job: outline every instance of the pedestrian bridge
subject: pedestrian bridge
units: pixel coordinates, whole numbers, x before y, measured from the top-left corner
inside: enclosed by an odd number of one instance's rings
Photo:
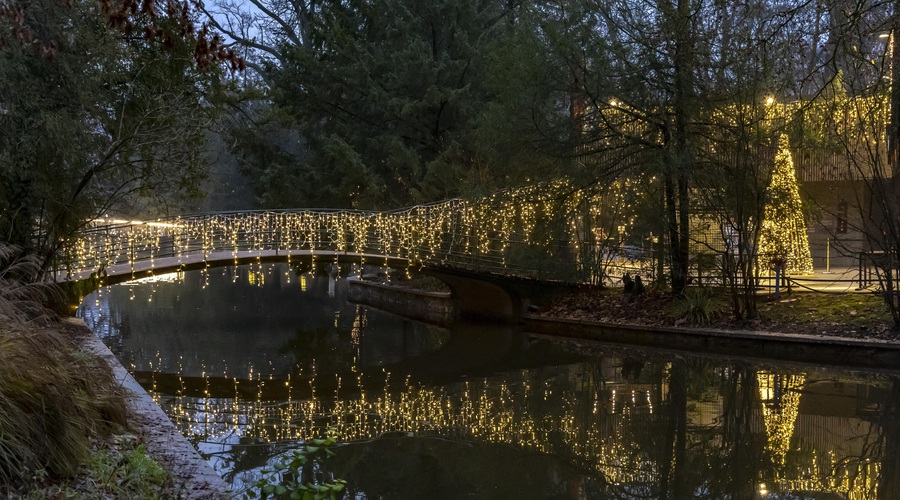
[[[501,305],[496,315],[517,317],[524,304],[509,282],[530,281],[585,282],[596,278],[596,270],[584,265],[582,237],[571,222],[571,202],[557,197],[546,186],[506,192],[474,201],[457,199],[395,211],[380,212],[349,210],[273,210],[199,214],[152,221],[97,220],[69,246],[68,267],[58,279],[73,280],[100,278],[106,285],[166,272],[248,263],[277,261],[344,264],[348,263],[395,268],[413,268],[433,274],[448,284],[457,301],[472,301],[462,311],[484,309],[484,303]],[[494,316],[479,311],[478,316]]]
[[[291,261],[307,260],[311,263],[350,263],[396,268],[413,268],[436,274],[456,292],[456,300],[472,297],[471,309],[498,300],[499,289],[508,290],[522,282],[617,283],[624,273],[642,274],[651,279],[664,271],[648,248],[619,246],[622,242],[605,237],[606,252],[600,249],[595,231],[601,226],[597,210],[601,200],[562,181],[509,190],[474,200],[455,199],[393,211],[304,209],[224,212],[174,217],[150,221],[103,219],[95,221],[66,247],[65,266],[56,277],[61,280],[82,280],[94,275],[109,283],[144,277],[155,273],[267,261]],[[844,269],[838,274],[792,278],[791,283],[806,288],[843,291],[864,287],[861,269]],[[698,283],[717,283],[717,269],[696,261],[691,270]],[[700,236],[706,242],[699,249],[717,252],[713,244],[722,244],[721,235],[710,234]],[[471,293],[473,289],[486,289],[491,282],[497,288],[490,297]],[[628,253],[629,247],[638,252],[637,258]],[[518,311],[517,298],[510,307]]]
[[[86,272],[118,273],[124,264],[129,272],[162,264],[162,259],[199,259],[208,262],[266,255],[259,252],[273,252],[280,256],[301,253],[340,261],[342,256],[362,263],[417,266],[432,265],[514,276],[576,280],[574,273],[560,274],[564,268],[573,268],[581,236],[570,231],[568,214],[559,212],[550,194],[543,200],[529,188],[471,201],[457,199],[395,211],[320,210],[308,209],[211,213],[148,221],[98,219],[69,246],[67,277],[76,279]]]

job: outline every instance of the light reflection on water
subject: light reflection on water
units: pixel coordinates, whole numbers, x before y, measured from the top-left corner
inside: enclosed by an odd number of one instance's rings
[[[334,432],[342,443],[329,467],[358,496],[396,498],[522,497],[625,498],[640,496],[679,498],[900,498],[900,489],[889,479],[900,463],[900,383],[890,375],[740,360],[723,360],[605,346],[587,346],[532,337],[503,326],[454,325],[449,331],[346,303],[346,282],[308,273],[296,276],[284,265],[218,269],[186,273],[176,281],[114,286],[85,301],[80,313],[153,395],[175,423],[238,490],[291,443]]]

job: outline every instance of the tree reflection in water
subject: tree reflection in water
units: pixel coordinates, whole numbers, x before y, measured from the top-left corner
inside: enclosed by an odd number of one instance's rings
[[[526,497],[607,498],[900,498],[900,390],[896,376],[781,364],[572,343],[528,336],[511,328],[459,325],[443,331],[344,302],[340,280],[334,298],[327,298],[327,283],[310,274],[275,287],[269,277],[261,299],[243,288],[215,292],[220,288],[243,287],[240,270],[234,283],[223,285],[207,275],[209,296],[194,297],[190,276],[181,284],[156,283],[153,293],[156,306],[178,303],[163,312],[141,310],[147,292],[140,287],[107,290],[103,300],[86,301],[82,313],[102,336],[117,348],[181,430],[194,441],[221,473],[239,488],[290,446],[333,429],[342,443],[329,467],[358,496],[395,498]],[[232,304],[256,303],[267,319],[220,318],[200,333],[210,341],[192,342],[167,335],[183,320],[198,330],[199,322],[174,316],[176,309],[192,314],[211,301],[219,311],[241,310]],[[268,307],[291,307],[295,313],[269,312]],[[255,360],[239,372],[240,357]],[[231,337],[227,325],[244,325]]]
[[[819,372],[807,375],[702,364],[652,364],[645,379],[628,382],[621,378],[619,358],[607,357],[563,366],[523,368],[464,382],[447,383],[366,373],[348,381],[325,376],[289,382],[299,386],[287,400],[268,400],[260,389],[258,399],[160,395],[160,401],[186,434],[205,443],[226,443],[218,463],[234,474],[263,464],[276,450],[260,443],[287,443],[322,435],[327,428],[335,429],[349,450],[334,465],[337,476],[359,481],[350,485],[369,492],[390,491],[391,480],[413,455],[442,468],[441,475],[461,474],[473,462],[477,470],[493,466],[488,458],[519,449],[532,459],[528,478],[571,476],[564,489],[569,492],[569,481],[609,497],[651,496],[657,498],[755,498],[759,491],[830,492],[853,498],[875,498],[880,458],[896,460],[895,433],[876,439],[881,429],[897,429],[897,411],[879,412],[892,391],[881,380],[832,381],[833,373]],[[845,401],[860,409],[847,416],[844,407],[829,413],[828,408],[835,401]],[[355,466],[369,462],[376,451],[383,459],[358,470]],[[805,392],[798,380],[811,380],[815,390]],[[264,380],[258,387],[282,384],[280,380]],[[469,485],[455,493],[462,494],[479,486]],[[804,398],[809,399],[808,412],[802,412]],[[365,485],[379,477],[387,483]],[[480,487],[497,487],[489,481]]]

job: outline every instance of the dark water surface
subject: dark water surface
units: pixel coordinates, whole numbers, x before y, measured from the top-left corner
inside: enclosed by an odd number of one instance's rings
[[[731,498],[900,499],[900,373],[874,372],[732,358],[695,356],[668,351],[579,343],[530,335],[511,327],[458,324],[446,330],[346,302],[347,281],[307,272],[299,274],[285,264],[201,270],[106,288],[86,298],[79,313],[153,395],[175,424],[238,491],[293,445],[331,432],[340,441],[326,471],[346,480],[353,498],[426,499],[489,498]]]

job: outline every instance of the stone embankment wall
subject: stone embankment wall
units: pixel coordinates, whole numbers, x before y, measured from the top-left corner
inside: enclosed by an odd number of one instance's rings
[[[459,314],[449,293],[433,292],[428,292],[388,285],[357,280],[350,280],[348,295],[350,302],[371,306],[389,312],[413,319],[439,325],[446,325],[458,319]]]
[[[91,333],[85,337],[81,348],[86,352],[101,359],[108,364],[125,391],[130,412],[129,419],[132,429],[142,440],[146,446],[147,452],[162,464],[172,475],[179,498],[192,499],[229,499],[233,497],[227,484],[199,454],[193,446],[175,427],[164,412],[123,366],[102,341]],[[86,324],[80,319],[72,318],[67,320],[89,331]]]

